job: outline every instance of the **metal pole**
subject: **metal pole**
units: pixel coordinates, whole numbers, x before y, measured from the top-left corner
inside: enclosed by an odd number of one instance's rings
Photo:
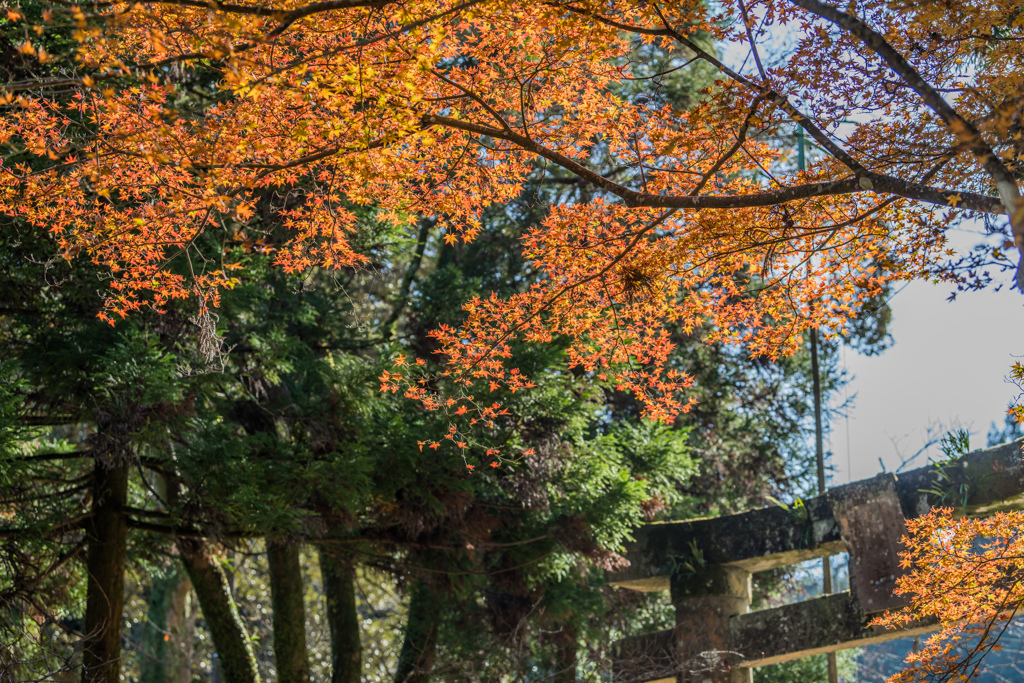
[[[819,495],[823,495],[826,491],[826,483],[824,457],[821,390],[818,347],[818,331],[813,326],[810,331],[811,361],[814,401],[815,435],[815,445],[818,488]],[[822,560],[823,578],[823,594],[827,595],[833,593],[833,588],[830,558],[825,556]],[[805,170],[806,162],[803,127],[797,127],[797,138],[798,166],[801,171]],[[828,652],[827,656],[828,674],[828,683],[838,683],[838,675],[837,660],[835,652]]]
[[[797,141],[798,163],[799,170],[804,171],[806,167],[805,147],[804,140],[804,132],[803,128],[798,126],[797,131]]]

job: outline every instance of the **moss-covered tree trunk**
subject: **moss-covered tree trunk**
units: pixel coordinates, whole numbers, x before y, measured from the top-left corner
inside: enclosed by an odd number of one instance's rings
[[[331,639],[332,669],[331,683],[361,683],[362,657],[358,614],[356,609],[355,586],[355,569],[350,555],[342,551],[320,547],[319,562],[326,597],[327,617]]]
[[[205,542],[194,539],[177,539],[177,547],[196,594],[204,618],[211,635],[223,676],[224,683],[258,683],[259,675],[253,650],[231,594],[227,578],[219,564],[213,559]]]
[[[418,581],[411,586],[407,621],[403,645],[399,657],[395,679],[395,683],[427,683],[434,661],[436,652],[439,605],[434,592],[430,586],[424,582]]]
[[[129,472],[128,464],[108,465],[98,460],[94,466],[92,514],[87,523],[86,530],[88,545],[86,564],[87,568],[87,592],[84,625],[82,679],[84,683],[119,683],[120,677],[122,621],[128,525],[123,510],[126,503]]]
[[[303,599],[304,588],[299,556],[300,546],[296,543],[273,541],[267,541],[267,552],[273,614],[274,653],[279,683],[309,683],[310,677],[305,632],[305,613]]]
[[[190,608],[190,596],[192,585],[185,570],[175,563],[169,568],[168,573],[155,575],[151,582],[146,627],[144,632],[140,665],[140,683],[191,683],[192,645],[194,633],[195,610]]]

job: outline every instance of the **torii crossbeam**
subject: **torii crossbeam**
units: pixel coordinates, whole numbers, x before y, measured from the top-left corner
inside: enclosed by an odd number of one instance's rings
[[[874,614],[903,605],[892,592],[901,571],[898,557],[906,519],[918,516],[941,504],[974,516],[984,516],[998,511],[1024,508],[1022,440],[897,475],[889,473],[835,488],[794,508],[772,507],[724,517],[640,526],[626,552],[631,566],[608,577],[611,584],[638,591],[670,590],[677,616],[675,629],[623,639],[613,645],[615,683],[748,683],[754,668],[831,651],[852,648],[938,630],[935,623],[920,623],[900,632],[867,626]],[[850,555],[850,590],[768,610],[750,612],[751,574],[845,551]]]

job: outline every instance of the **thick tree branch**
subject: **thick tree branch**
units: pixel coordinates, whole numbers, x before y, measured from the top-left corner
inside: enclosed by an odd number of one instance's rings
[[[840,146],[813,121],[793,106],[786,97],[776,92],[766,83],[761,87],[730,68],[674,29],[666,25],[666,29],[675,40],[685,46],[702,59],[714,66],[731,78],[751,89],[765,94],[771,102],[780,107],[791,119],[802,127],[820,146],[854,173],[866,173],[867,169]]]
[[[0,539],[9,538],[20,538],[26,535],[45,536],[60,535],[72,531],[76,531],[81,529],[84,522],[91,518],[94,513],[90,512],[84,514],[78,515],[52,527],[43,529],[39,529],[28,527],[0,527]]]
[[[1015,244],[1022,253],[1022,258],[1017,275],[1018,286],[1024,291],[1024,207],[1019,207],[1021,196],[1014,176],[1006,167],[975,126],[956,111],[884,37],[859,18],[816,0],[789,0],[794,4],[836,25],[859,39],[874,52],[911,88],[919,95],[924,103],[938,114],[961,143],[969,149],[994,182],[999,193],[1004,210],[1010,221]]]
[[[712,209],[729,209],[771,206],[802,199],[869,192],[892,194],[922,202],[946,206],[958,205],[964,208],[985,213],[1002,213],[1002,205],[999,198],[967,192],[936,188],[865,170],[855,176],[833,181],[790,186],[776,190],[739,195],[683,196],[659,195],[632,190],[601,175],[570,158],[517,133],[470,122],[437,115],[423,116],[425,125],[439,125],[511,142],[574,173],[594,186],[618,197],[629,207],[665,208],[689,210]]]
[[[630,25],[610,19],[587,9],[550,1],[549,5],[584,16],[588,16],[598,22],[627,32],[645,35],[670,37],[688,49],[701,59],[714,67],[733,80],[749,88],[762,94],[779,107],[797,123],[825,150],[855,173],[866,172],[866,168],[849,154],[808,117],[794,107],[786,97],[774,91],[766,81],[763,85],[759,85],[729,67],[671,26],[660,10],[655,7],[663,23],[663,28],[654,28]]]
[[[737,139],[727,152],[723,154],[701,178],[690,194],[690,196],[697,196],[714,175],[740,150],[746,140],[751,122],[761,104],[766,97],[762,95],[755,98],[737,134]]]
[[[93,457],[92,451],[88,450],[62,453],[48,453],[38,454],[16,459],[17,462],[35,462],[52,461],[67,460],[89,458]]]
[[[173,517],[170,513],[162,511],[142,509],[130,506],[122,506],[122,511],[127,514],[158,519],[172,519]]]

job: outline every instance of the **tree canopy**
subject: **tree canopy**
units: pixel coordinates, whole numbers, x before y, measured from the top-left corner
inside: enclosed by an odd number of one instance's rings
[[[1024,242],[1021,178],[1024,2],[858,0],[841,8],[815,0],[684,0],[669,6],[647,0],[289,1],[268,4],[175,0],[26,2],[6,7],[0,31],[7,81],[0,86],[0,209],[3,225],[4,349],[0,393],[0,488],[13,510],[0,513],[9,577],[0,594],[38,621],[17,637],[73,632],[67,605],[84,603],[85,680],[116,679],[126,566],[185,566],[225,666],[238,681],[258,678],[256,659],[223,571],[217,541],[265,538],[274,612],[293,616],[274,644],[278,664],[305,678],[299,542],[351,544],[320,555],[324,582],[346,592],[336,646],[351,646],[353,556],[363,553],[410,585],[409,652],[437,650],[438,594],[486,597],[460,625],[487,640],[486,619],[500,632],[525,607],[541,607],[529,655],[552,671],[572,671],[596,592],[584,563],[611,563],[632,518],[756,504],[800,475],[779,444],[796,451],[807,424],[799,356],[775,375],[760,364],[799,349],[807,326],[879,339],[885,330],[857,319],[895,279],[939,278],[964,288],[988,286]],[[90,425],[86,450],[39,444],[21,430],[29,420]],[[995,241],[962,258],[947,248],[947,229],[981,215]],[[685,426],[701,459],[692,480]],[[408,676],[433,664],[404,656]],[[381,396],[363,391],[370,375],[381,376]],[[489,428],[488,446],[474,446],[473,429]],[[400,398],[415,398],[430,411],[411,413]],[[636,425],[640,414],[676,426]],[[462,583],[429,573],[477,576]],[[775,398],[774,413],[752,404]]]
[[[518,388],[529,382],[505,363],[510,339],[570,338],[568,364],[607,374],[640,398],[649,417],[667,420],[686,407],[688,378],[667,367],[669,322],[690,329],[710,319],[714,338],[747,340],[756,354],[792,352],[807,325],[838,328],[890,278],[940,277],[977,283],[990,276],[981,268],[951,269],[943,231],[966,214],[1007,215],[1006,243],[1021,246],[1024,224],[1018,188],[1021,139],[1020,2],[859,2],[842,9],[814,0],[682,2],[468,0],[464,2],[353,0],[259,4],[155,0],[131,3],[60,3],[30,22],[13,8],[7,18],[23,27],[22,57],[40,62],[28,77],[4,85],[0,210],[51,231],[68,258],[83,253],[111,272],[105,317],[190,296],[205,311],[235,282],[240,260],[219,260],[199,249],[199,236],[270,252],[285,270],[359,265],[369,258],[359,250],[357,207],[373,205],[382,221],[403,224],[431,215],[450,242],[477,238],[483,209],[519,195],[528,178],[556,167],[593,190],[586,200],[555,203],[522,241],[523,255],[542,277],[524,292],[467,301],[470,316],[462,326],[436,332],[451,375]],[[662,96],[662,78],[696,61],[713,69],[718,78],[695,106],[683,109]],[[54,74],[38,35],[63,26],[74,39],[75,67]],[[814,144],[813,163],[801,171],[778,136],[798,128]],[[442,408],[454,392],[437,395],[401,373],[384,384]],[[706,37],[750,51],[742,65],[732,69],[707,46]],[[270,238],[261,225],[267,209],[282,214],[286,231]],[[981,264],[1010,265],[1001,243],[987,250]],[[766,52],[781,30],[795,41],[787,50]],[[656,70],[643,60],[645,44],[661,50]],[[477,394],[476,419],[489,420],[492,407]],[[453,410],[473,402],[458,392]]]
[[[82,675],[89,681],[117,679],[118,665],[96,670],[95,662],[119,661],[120,674],[159,682],[217,652],[220,671],[234,681],[284,675],[326,677],[335,652],[334,681],[357,681],[360,667],[343,669],[341,652],[359,652],[379,673],[403,636],[373,617],[356,616],[352,576],[405,585],[409,597],[399,679],[430,670],[438,680],[508,679],[530,666],[566,679],[606,665],[608,643],[646,621],[664,626],[666,608],[653,601],[618,595],[604,584],[601,568],[614,565],[624,535],[637,520],[692,516],[708,510],[740,509],[799,491],[805,477],[808,401],[807,358],[798,355],[779,364],[747,360],[742,351],[676,331],[674,362],[696,377],[703,400],[672,427],[640,421],[636,398],[591,375],[563,372],[566,342],[514,345],[515,361],[538,385],[529,392],[498,393],[510,414],[498,417],[497,441],[535,450],[520,462],[492,469],[482,449],[471,454],[484,472],[470,473],[455,450],[419,451],[418,435],[444,429],[443,418],[394,395],[378,393],[371,380],[396,349],[423,353],[438,322],[459,323],[464,297],[492,288],[509,293],[530,283],[529,265],[505,247],[520,231],[526,197],[484,216],[484,238],[469,245],[448,245],[433,235],[406,289],[416,252],[378,272],[359,270],[291,275],[271,266],[272,255],[249,252],[238,285],[224,294],[215,325],[225,348],[207,365],[185,301],[169,302],[163,314],[141,310],[112,328],[100,321],[102,269],[82,259],[46,266],[55,246],[46,236],[13,224],[1,232],[2,356],[14,381],[3,384],[0,418],[0,499],[3,503],[0,598],[10,609],[0,622],[2,669],[17,677],[62,676],[79,665],[75,651],[97,652]],[[89,596],[117,596],[110,614],[81,617]],[[95,545],[122,564],[87,573],[88,550]],[[70,424],[88,436],[54,443],[51,428]],[[367,250],[380,258],[399,235],[383,231]],[[113,506],[99,506],[114,472],[122,477]],[[295,598],[320,584],[328,608]],[[189,639],[184,597],[194,590],[191,628],[207,640]],[[325,612],[332,626],[330,643],[321,642],[323,624],[309,621]],[[319,562],[299,559],[302,545],[319,549]],[[305,643],[294,636],[303,617],[311,626]],[[368,644],[379,629],[392,648]],[[102,513],[117,524],[90,523]],[[823,362],[834,375],[835,353]],[[266,615],[291,614],[280,624]]]

